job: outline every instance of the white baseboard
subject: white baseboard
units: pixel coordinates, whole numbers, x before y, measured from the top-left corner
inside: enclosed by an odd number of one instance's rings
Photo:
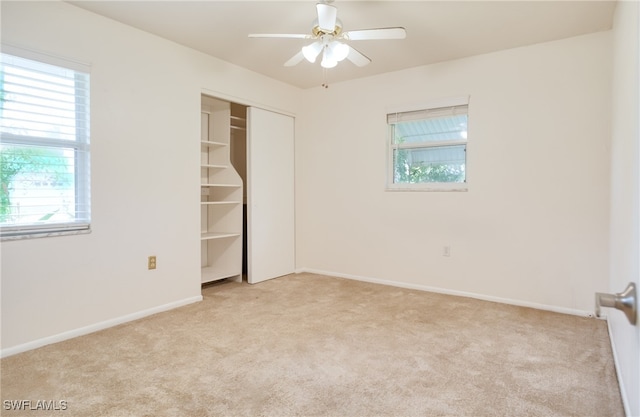
[[[595,317],[593,312],[548,305],[529,302],[526,301],[503,298],[467,292],[428,286],[424,285],[393,281],[342,273],[330,271],[319,270],[311,268],[298,268],[295,273],[311,273],[349,279],[366,282],[397,287],[424,291],[449,295],[459,296],[500,303],[566,314],[585,317]]]
[[[155,314],[193,303],[202,301],[203,297],[199,295],[158,306],[148,309],[104,321],[87,326],[50,336],[15,346],[0,350],[0,357],[2,358],[38,348],[98,331]]]
[[[624,381],[621,375],[620,370],[620,366],[616,347],[615,342],[612,336],[612,331],[610,322],[607,318],[608,333],[611,346],[616,374],[619,387],[624,410],[626,416],[631,416],[629,401],[625,387]]]

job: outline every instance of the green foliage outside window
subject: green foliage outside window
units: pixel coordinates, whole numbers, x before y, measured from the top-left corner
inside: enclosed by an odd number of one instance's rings
[[[69,173],[68,160],[60,149],[55,149],[31,146],[14,146],[3,143],[0,147],[0,223],[4,223],[10,219],[12,213],[11,194],[14,179],[22,174],[25,179],[45,180],[59,187],[70,187],[73,183],[73,173]],[[2,111],[5,102],[11,100],[4,90],[4,73],[0,70],[0,121],[2,117]],[[43,217],[44,221],[54,213],[49,213]]]
[[[440,183],[451,182],[464,182],[465,178],[465,173],[464,166],[459,164],[427,163],[422,162],[418,163],[414,162],[410,162],[410,150],[406,149],[397,149],[394,154],[394,183],[408,183],[410,184],[430,182]],[[395,141],[399,144],[405,142],[401,137]]]
[[[67,159],[62,154],[62,150],[37,147],[31,147],[3,145],[0,149],[0,222],[5,222],[10,219],[12,212],[12,206],[10,196],[14,179],[20,174],[34,181],[45,180],[58,187],[70,187],[73,183],[73,175],[67,166]],[[48,214],[43,217],[51,216]]]

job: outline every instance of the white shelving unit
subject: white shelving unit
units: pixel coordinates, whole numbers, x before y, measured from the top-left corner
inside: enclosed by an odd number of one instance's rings
[[[201,192],[200,210],[201,214],[201,251],[202,283],[228,278],[238,281],[242,281],[242,250],[243,228],[242,214],[243,196],[243,181],[230,162],[230,142],[232,121],[229,103],[203,95],[201,117],[201,176],[200,180]]]

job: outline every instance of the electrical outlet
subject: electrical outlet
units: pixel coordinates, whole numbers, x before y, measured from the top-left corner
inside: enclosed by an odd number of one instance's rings
[[[450,257],[451,254],[450,249],[451,249],[450,246],[444,246],[443,249],[443,256],[446,257]]]
[[[156,256],[149,256],[148,259],[148,269],[151,270],[156,269]]]

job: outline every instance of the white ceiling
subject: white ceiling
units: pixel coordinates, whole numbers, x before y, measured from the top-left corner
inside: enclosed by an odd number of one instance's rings
[[[344,31],[369,28],[401,26],[407,29],[407,39],[401,40],[351,41],[351,45],[373,60],[367,67],[357,67],[346,60],[326,73],[331,83],[505,49],[611,29],[615,1],[478,1],[355,1],[337,0],[333,3],[338,9],[338,17],[343,23]],[[275,79],[303,88],[319,86],[323,81],[323,71],[318,61],[314,65],[305,61],[294,67],[284,67],[283,63],[312,41],[296,39],[248,39],[248,33],[310,33],[316,15],[315,0],[264,1],[153,1],[88,1],[69,1],[74,5],[157,35]]]

